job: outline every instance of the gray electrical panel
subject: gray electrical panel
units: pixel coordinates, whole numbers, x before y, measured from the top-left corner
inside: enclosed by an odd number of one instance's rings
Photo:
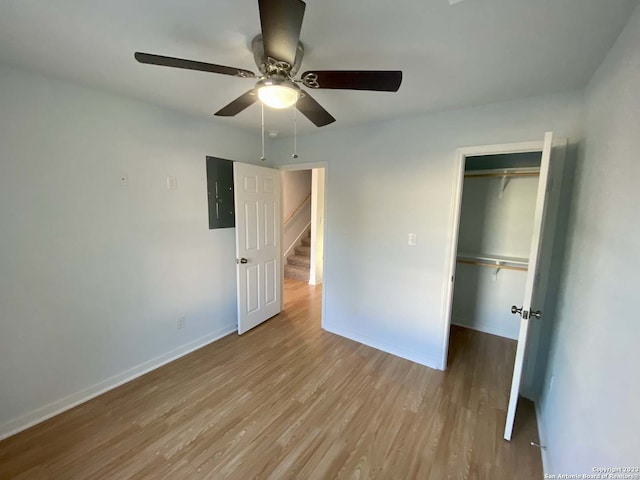
[[[233,162],[229,160],[206,156],[206,165],[208,196],[209,222],[209,229],[226,228],[231,228],[235,227],[234,195],[233,176]]]

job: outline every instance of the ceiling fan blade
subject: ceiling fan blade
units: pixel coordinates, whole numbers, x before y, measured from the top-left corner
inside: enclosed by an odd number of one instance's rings
[[[255,91],[255,89],[251,89],[215,113],[216,116],[234,116],[236,115],[250,106],[258,100],[258,97]]]
[[[137,61],[144,64],[158,65],[163,66],[193,70],[214,73],[236,76],[247,78],[255,78],[255,74],[250,71],[238,68],[182,59],[139,52],[136,52],[134,56]]]
[[[323,71],[306,71],[301,77],[304,84],[310,88],[339,89],[381,91],[396,92],[400,87],[402,80],[402,71],[368,71],[346,70],[325,70]]]
[[[310,95],[305,90],[296,103],[296,108],[318,127],[321,127],[329,124],[335,122],[335,118],[330,114]]]
[[[302,0],[258,0],[265,57],[270,57],[276,60],[283,61],[293,66],[295,62],[300,33],[306,5]]]

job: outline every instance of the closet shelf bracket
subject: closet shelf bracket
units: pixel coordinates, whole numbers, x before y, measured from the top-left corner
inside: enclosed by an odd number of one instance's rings
[[[499,199],[503,199],[505,190],[508,184],[509,180],[510,177],[506,174],[507,172],[505,171],[505,175],[501,177],[501,181],[499,195]]]
[[[497,262],[496,267],[494,274],[494,281],[497,281],[498,277],[498,275],[502,267]]]

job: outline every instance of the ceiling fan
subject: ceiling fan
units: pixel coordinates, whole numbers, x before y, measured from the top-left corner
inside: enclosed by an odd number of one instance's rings
[[[336,119],[324,109],[308,92],[301,89],[299,83],[310,89],[336,89],[382,91],[394,92],[398,90],[402,81],[402,71],[330,70],[305,71],[298,80],[294,78],[300,68],[304,54],[304,49],[299,38],[306,5],[302,0],[258,0],[262,34],[257,35],[253,40],[251,45],[255,61],[262,75],[256,76],[253,72],[238,68],[139,52],[134,53],[136,60],[141,63],[157,65],[201,71],[254,79],[259,79],[254,87],[215,113],[218,116],[234,116],[250,106],[259,99],[266,105],[275,108],[285,108],[294,106],[312,122],[319,127],[332,123]]]

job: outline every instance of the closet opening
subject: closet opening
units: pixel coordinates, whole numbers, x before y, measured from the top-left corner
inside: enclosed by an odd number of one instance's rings
[[[450,219],[451,232],[443,310],[443,343],[441,368],[455,367],[458,359],[471,355],[473,364],[477,366],[471,374],[481,380],[489,380],[491,403],[500,411],[507,410],[504,439],[511,440],[519,396],[534,399],[539,388],[536,379],[541,327],[554,319],[545,310],[546,292],[554,266],[551,262],[567,139],[555,139],[552,132],[546,132],[543,141],[459,148],[457,152],[457,175]]]
[[[456,255],[455,277],[451,310],[451,325],[498,336],[517,341],[521,324],[511,311],[511,307],[521,300],[524,294],[532,236],[542,151],[521,153],[471,156],[465,158]]]
[[[449,345],[447,362],[452,368],[469,363],[476,365],[473,375],[497,411],[506,411],[510,405],[509,394],[514,369],[518,369],[516,360],[522,320],[517,314],[529,282],[529,259],[532,244],[542,157],[542,150],[514,153],[464,156],[463,161],[454,272],[452,278],[452,292],[448,338]]]

